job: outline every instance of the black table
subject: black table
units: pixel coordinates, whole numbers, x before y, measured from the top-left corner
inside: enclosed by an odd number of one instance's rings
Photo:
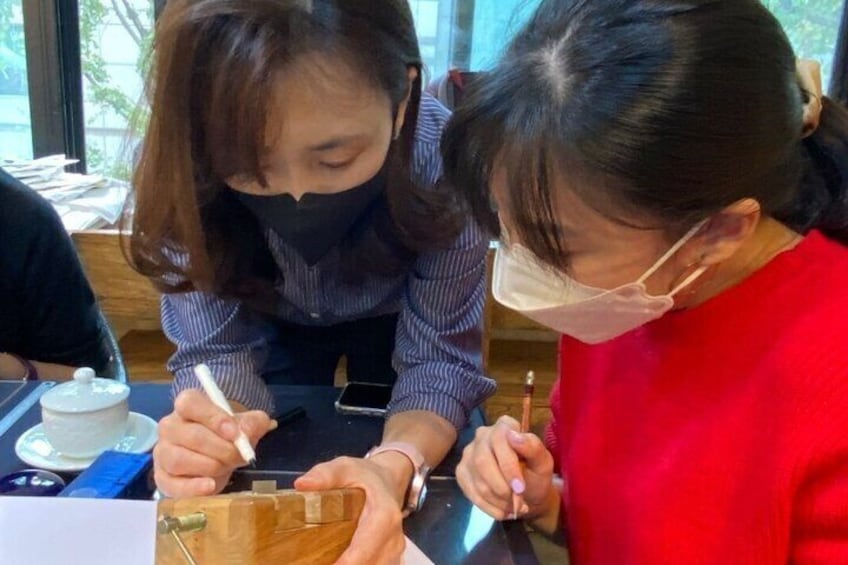
[[[538,563],[522,523],[496,522],[471,505],[461,492],[454,478],[454,470],[461,456],[461,450],[473,437],[474,428],[484,423],[483,413],[479,409],[473,413],[471,425],[463,431],[456,446],[431,476],[427,503],[422,511],[404,521],[406,534],[438,565],[460,563],[501,565]],[[318,462],[342,455],[360,456],[380,440],[383,420],[371,417],[339,415],[333,406],[340,390],[329,387],[272,386],[279,414],[298,405],[306,409],[306,418],[280,428],[268,434],[258,446],[256,468],[242,470],[234,474],[229,490],[250,490],[252,480],[276,478],[279,488],[288,488],[294,480]],[[22,433],[40,421],[40,407],[36,400],[0,436],[0,476],[27,467],[14,453],[14,443]],[[171,411],[170,386],[161,384],[133,384],[129,401],[130,409],[157,420]]]
[[[41,395],[54,384],[50,382],[13,380],[11,381],[0,381],[0,436],[14,425],[20,417],[28,411],[30,407],[36,404]]]

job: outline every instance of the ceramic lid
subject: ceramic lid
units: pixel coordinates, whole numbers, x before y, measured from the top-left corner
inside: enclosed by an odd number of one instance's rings
[[[96,378],[93,370],[89,368],[81,368],[75,371],[73,381],[60,384],[47,391],[40,399],[42,407],[57,412],[65,412],[76,413],[97,411],[113,406],[127,399],[130,391],[128,386],[112,379]]]

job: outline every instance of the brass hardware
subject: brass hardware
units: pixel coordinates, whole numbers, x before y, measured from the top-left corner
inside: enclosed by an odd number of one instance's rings
[[[199,512],[182,516],[164,516],[160,518],[157,524],[157,533],[160,535],[171,535],[174,539],[184,557],[189,565],[198,565],[190,551],[180,536],[180,532],[191,532],[200,531],[204,529],[207,523],[207,518],[204,513]]]

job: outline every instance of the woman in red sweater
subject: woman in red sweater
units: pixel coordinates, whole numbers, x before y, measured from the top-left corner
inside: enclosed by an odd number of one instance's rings
[[[456,476],[469,499],[498,520],[516,514],[543,532],[565,531],[573,562],[609,564],[691,564],[848,563],[848,133],[848,111],[803,89],[795,73],[795,58],[780,25],[757,0],[545,0],[494,71],[481,78],[459,108],[444,139],[447,180],[464,191],[476,218],[504,236],[494,265],[493,292],[497,300],[562,333],[559,379],[552,395],[553,417],[546,440],[517,432],[518,424],[508,417],[481,431],[466,451]]]

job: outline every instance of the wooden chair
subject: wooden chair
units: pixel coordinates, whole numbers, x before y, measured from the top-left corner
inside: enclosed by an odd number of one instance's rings
[[[119,232],[115,230],[85,230],[71,233],[71,237],[76,247],[87,276],[97,298],[101,309],[118,339],[131,330],[161,330],[160,313],[160,295],[147,278],[133,270],[127,263],[121,249]]]

